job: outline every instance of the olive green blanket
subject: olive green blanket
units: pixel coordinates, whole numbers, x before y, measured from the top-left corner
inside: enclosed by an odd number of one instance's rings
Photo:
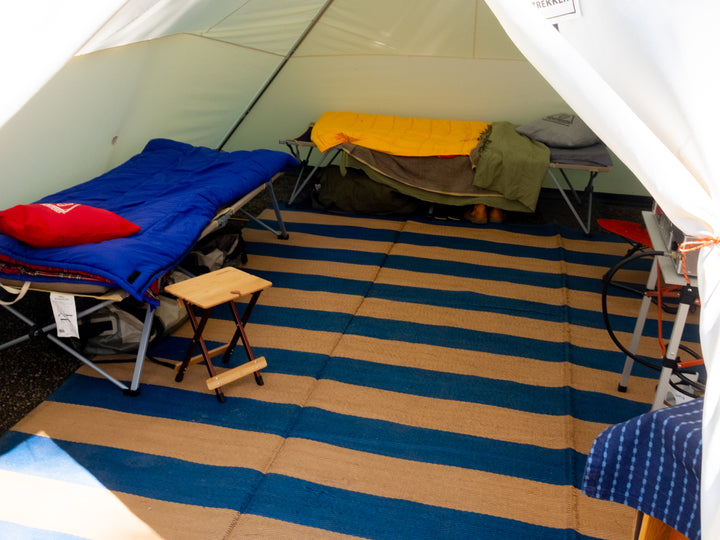
[[[387,185],[402,193],[424,201],[440,204],[460,206],[475,204],[485,204],[511,211],[531,212],[535,209],[541,186],[549,164],[550,149],[543,145],[517,133],[513,124],[506,122],[492,123],[491,129],[469,156],[443,157],[412,157],[394,156],[351,144],[343,144],[342,167],[361,169],[374,181]]]

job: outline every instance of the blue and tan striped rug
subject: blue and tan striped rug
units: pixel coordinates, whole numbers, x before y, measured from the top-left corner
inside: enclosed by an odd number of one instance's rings
[[[250,376],[225,387],[227,402],[221,405],[204,385],[205,368],[194,365],[182,383],[175,383],[172,369],[153,363],[146,364],[141,395],[131,399],[83,368],[0,440],[0,538],[314,538],[443,539],[630,538],[635,525],[632,509],[584,497],[579,489],[585,458],[595,436],[606,426],[648,411],[656,375],[638,369],[626,395],[615,391],[624,359],[609,339],[600,314],[600,276],[625,253],[627,245],[608,236],[587,237],[548,225],[471,226],[448,222],[353,217],[287,209],[290,240],[277,240],[264,230],[245,229],[250,259],[246,270],[274,282],[262,295],[247,327],[252,346],[269,361],[261,387]],[[634,299],[613,299],[616,329],[624,336],[631,332],[638,304]],[[181,359],[191,332],[186,326],[153,351],[158,358]],[[218,309],[205,335],[220,344],[232,333],[229,312]],[[108,368],[120,379],[130,379],[130,364]],[[644,282],[644,271],[626,271],[628,281]],[[644,338],[643,347],[653,348],[653,338]],[[245,361],[239,346],[235,364]]]

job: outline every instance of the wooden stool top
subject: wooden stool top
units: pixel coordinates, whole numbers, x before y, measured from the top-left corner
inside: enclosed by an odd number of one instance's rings
[[[225,267],[218,270],[167,286],[165,290],[169,293],[179,298],[204,309],[208,309],[223,303],[230,302],[244,296],[272,286],[271,282],[245,272],[233,267]]]

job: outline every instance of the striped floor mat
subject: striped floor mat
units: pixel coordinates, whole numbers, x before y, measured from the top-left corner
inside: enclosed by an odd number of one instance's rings
[[[194,365],[182,383],[175,383],[173,370],[155,363],[146,364],[141,395],[130,399],[84,367],[0,440],[0,538],[242,538],[509,539],[630,538],[635,525],[632,509],[583,496],[579,489],[586,456],[594,438],[603,428],[647,411],[654,393],[655,372],[637,368],[625,395],[615,391],[624,359],[609,338],[600,313],[601,275],[625,253],[626,244],[600,234],[590,239],[569,230],[543,225],[470,226],[449,222],[351,217],[287,209],[290,240],[277,240],[265,230],[244,229],[250,260],[245,270],[272,281],[273,286],[262,294],[247,328],[255,354],[268,358],[262,387],[248,377],[225,386],[227,402],[221,405],[205,387],[206,370]],[[611,303],[613,325],[624,339],[631,333],[639,301],[618,294]],[[153,350],[156,357],[180,360],[192,334],[187,325]],[[229,313],[218,307],[205,335],[217,346],[233,332]],[[132,366],[120,364],[107,368],[117,378],[129,380]],[[624,280],[642,284],[647,273],[632,269],[623,272]],[[641,344],[644,351],[658,347],[651,331]],[[239,347],[231,365],[245,361]]]

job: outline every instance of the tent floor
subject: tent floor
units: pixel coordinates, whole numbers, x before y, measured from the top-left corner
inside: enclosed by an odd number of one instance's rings
[[[46,339],[28,341],[0,353],[0,410],[4,411],[0,418],[0,435],[8,430],[61,385],[79,366],[79,361],[57,347],[49,346]],[[645,197],[611,195],[596,193],[595,197],[591,232],[599,232],[596,218],[617,219],[642,223],[641,211],[650,209],[652,201]],[[581,229],[556,189],[542,189],[535,214],[510,213],[507,219],[509,223],[557,223],[564,226]],[[30,292],[18,308],[33,320],[45,320],[52,315],[46,295]],[[0,342],[4,342],[24,331],[24,325],[4,310],[0,310]],[[287,202],[296,179],[292,176],[285,176],[275,182],[275,191],[279,201]],[[270,204],[262,194],[245,206],[247,210],[256,215]],[[311,206],[311,194],[306,190],[294,202],[293,207]]]

